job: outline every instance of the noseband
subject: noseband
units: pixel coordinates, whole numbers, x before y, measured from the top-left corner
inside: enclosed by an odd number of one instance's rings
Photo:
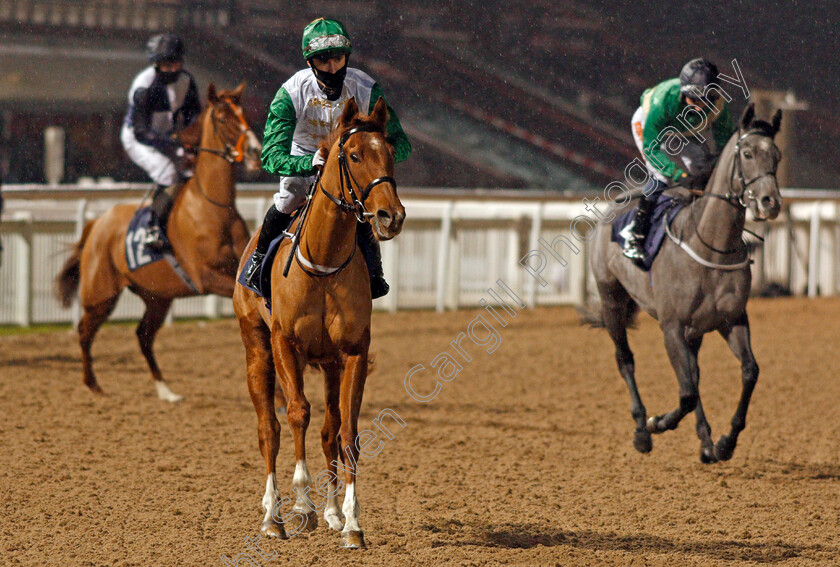
[[[352,128],[342,135],[338,144],[339,151],[338,155],[340,179],[340,199],[325,190],[320,178],[318,182],[321,191],[343,211],[355,214],[359,222],[364,222],[365,217],[370,217],[374,214],[367,211],[364,204],[371,191],[376,185],[384,183],[391,183],[396,191],[397,185],[395,179],[389,176],[378,177],[362,188],[353,175],[344,150],[344,145],[352,134],[360,132],[381,133],[381,129],[369,124]],[[344,198],[345,187],[350,196],[350,202]],[[357,187],[360,192],[357,194]]]

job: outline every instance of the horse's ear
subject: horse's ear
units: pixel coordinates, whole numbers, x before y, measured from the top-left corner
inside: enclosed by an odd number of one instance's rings
[[[211,82],[208,87],[207,94],[207,99],[210,104],[215,104],[218,100],[218,96],[215,84]]]
[[[755,116],[755,107],[754,103],[750,103],[744,111],[740,120],[740,128],[743,130],[747,129],[752,122]]]
[[[384,98],[380,96],[375,105],[371,115],[372,121],[378,126],[384,129],[388,119],[388,112],[387,105]]]
[[[345,104],[344,109],[340,118],[340,123],[344,128],[350,125],[355,117],[359,114],[359,109],[355,97],[350,97]]]
[[[775,136],[779,132],[782,118],[782,110],[778,108],[771,121],[772,129],[772,135]]]
[[[231,93],[231,97],[234,101],[239,102],[244,91],[246,85],[244,81]]]

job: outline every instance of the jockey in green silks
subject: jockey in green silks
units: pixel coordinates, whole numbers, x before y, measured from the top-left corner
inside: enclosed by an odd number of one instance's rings
[[[359,107],[370,112],[380,97],[384,98],[382,88],[366,72],[348,66],[352,47],[347,31],[339,21],[320,18],[305,26],[302,39],[302,53],[308,67],[296,73],[281,86],[270,106],[263,139],[262,163],[265,171],[281,176],[279,191],[274,195],[274,204],[266,214],[252,260],[245,268],[245,282],[252,287],[256,287],[260,265],[272,240],[288,226],[292,213],[304,203],[307,191],[315,178],[316,169],[325,163],[325,152],[318,149],[320,142],[328,136],[341,115],[347,100],[354,97]],[[359,223],[358,228],[358,243],[367,263],[373,299],[386,295],[389,288],[384,279],[378,242],[369,223]],[[394,149],[395,163],[407,159],[411,152],[411,146],[393,109],[388,105],[387,139]]]
[[[715,156],[719,154],[735,131],[729,110],[724,99],[725,93],[717,83],[719,74],[716,65],[704,59],[693,59],[684,66],[679,77],[665,81],[645,91],[641,98],[641,105],[634,114],[631,121],[633,137],[647,167],[648,179],[624,247],[624,255],[641,265],[645,259],[644,241],[650,228],[651,218],[659,193],[671,185],[689,181],[688,177],[708,174],[715,161],[702,149],[713,143]],[[682,157],[683,162],[691,166],[691,171],[686,171],[671,160],[667,150],[668,136],[679,133],[682,145],[691,136],[701,144],[685,144],[696,151]]]

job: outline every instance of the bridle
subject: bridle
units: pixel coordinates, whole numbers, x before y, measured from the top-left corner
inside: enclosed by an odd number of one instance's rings
[[[364,124],[350,129],[341,136],[338,145],[339,152],[338,156],[340,177],[339,182],[340,199],[325,190],[320,179],[318,183],[321,191],[344,212],[354,213],[359,222],[365,222],[365,217],[370,217],[374,214],[369,212],[365,209],[364,203],[375,186],[382,183],[391,183],[396,191],[397,185],[395,179],[389,176],[382,176],[375,179],[362,189],[360,185],[353,175],[344,150],[344,145],[352,134],[362,132],[381,133],[381,129],[371,124]],[[349,194],[350,200],[345,199],[345,187]],[[357,196],[356,188],[360,189]]]
[[[338,143],[339,179],[339,189],[340,197],[336,197],[324,189],[320,170],[313,185],[318,187],[320,191],[344,212],[355,214],[358,222],[368,222],[364,219],[375,215],[367,211],[364,204],[374,187],[383,183],[391,183],[396,191],[397,184],[392,176],[382,176],[373,180],[363,188],[355,178],[350,168],[343,146],[352,135],[360,132],[381,133],[382,129],[371,124],[365,124],[350,129],[341,136]],[[353,238],[354,246],[349,256],[337,267],[324,266],[313,263],[304,257],[299,246],[299,238],[308,219],[308,210],[315,192],[310,190],[307,203],[302,213],[302,218],[293,237],[292,249],[284,271],[284,277],[288,272],[293,255],[299,266],[304,272],[313,277],[324,277],[337,274],[347,267],[355,254],[357,246],[356,237]],[[349,201],[345,196],[345,191],[350,196]]]
[[[730,176],[729,190],[725,195],[711,194],[707,194],[706,196],[717,198],[725,201],[734,206],[739,206],[745,209],[751,201],[755,201],[757,197],[750,187],[752,184],[765,177],[775,177],[777,172],[778,164],[778,160],[774,160],[774,165],[772,170],[758,175],[747,181],[744,176],[743,167],[740,149],[742,141],[753,135],[759,135],[765,137],[771,137],[764,130],[758,129],[752,129],[740,135],[736,142],[734,150],[735,154],[735,158],[732,165],[732,172]],[[735,193],[733,189],[736,181],[740,183],[740,193]]]
[[[236,143],[232,145],[220,136],[218,130],[218,124],[215,114],[212,109],[210,112],[214,135],[224,146],[224,150],[219,150],[200,146],[192,149],[199,152],[201,151],[217,155],[227,160],[230,164],[243,162],[244,156],[244,145],[248,133],[251,129],[244,116],[241,107],[237,105],[228,97],[223,97],[221,101],[229,106],[239,122],[241,133]]]
[[[224,150],[220,150],[201,146],[189,148],[191,150],[197,152],[204,152],[219,156],[226,160],[231,165],[242,162],[244,158],[244,145],[248,134],[251,130],[240,107],[233,102],[230,98],[224,96],[221,101],[229,106],[237,118],[239,122],[241,133],[235,145],[232,145],[219,135],[218,123],[213,109],[209,110],[213,129],[213,133],[216,139],[220,141],[224,146]],[[202,196],[210,203],[222,208],[232,208],[234,203],[226,204],[218,202],[211,198],[204,190],[197,176],[192,179],[194,179]]]

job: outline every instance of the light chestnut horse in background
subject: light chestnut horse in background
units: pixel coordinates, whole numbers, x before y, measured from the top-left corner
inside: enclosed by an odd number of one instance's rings
[[[262,502],[265,512],[260,531],[270,537],[286,538],[275,474],[280,428],[275,411],[275,371],[285,397],[287,418],[293,435],[296,463],[293,484],[297,497],[293,512],[302,519],[301,529],[312,530],[317,527],[317,515],[307,494],[313,483],[306,463],[305,438],[310,419],[310,405],[304,393],[304,370],[307,365],[319,366],[324,374],[326,413],[320,441],[326,458],[329,490],[323,517],[331,529],[342,531],[342,547],[364,548],[355,483],[359,450],[357,423],[368,370],[372,303],[368,273],[362,255],[356,251],[357,222],[371,222],[378,240],[388,240],[400,233],[406,213],[397,195],[393,172],[393,150],[384,137],[388,109],[381,98],[370,116],[360,116],[356,101],[349,99],[330,138],[321,145],[330,151],[319,184],[311,199],[307,215],[295,222],[301,224],[298,252],[286,278],[283,273],[292,244],[286,239],[275,257],[271,271],[272,284],[271,297],[272,313],[254,292],[238,284],[232,298],[246,352],[247,378],[251,398],[258,416],[259,445],[266,464],[266,485]],[[338,504],[339,482],[336,463],[340,457],[345,471],[346,492],[342,508]],[[240,264],[241,271],[257,240],[254,234]]]
[[[213,293],[228,297],[233,295],[237,265],[249,235],[246,224],[235,208],[235,163],[243,161],[250,172],[260,170],[261,145],[249,126],[240,104],[244,83],[232,91],[217,91],[212,83],[207,90],[208,105],[194,125],[179,134],[182,141],[198,152],[194,175],[180,190],[173,206],[167,232],[177,260],[197,289],[192,289],[166,261],[157,261],[130,272],[126,259],[126,232],[138,206],[131,204],[117,205],[85,225],[82,235],[56,279],[56,292],[63,305],[69,307],[77,291],[83,311],[78,327],[82,358],[84,384],[94,392],[102,393],[92,369],[91,345],[98,330],[112,312],[122,291],[127,287],[145,302],[146,311],[136,330],[141,350],[147,361],[160,398],[172,402],[182,400],[164,381],[153,352],[153,342],[175,298]]]

